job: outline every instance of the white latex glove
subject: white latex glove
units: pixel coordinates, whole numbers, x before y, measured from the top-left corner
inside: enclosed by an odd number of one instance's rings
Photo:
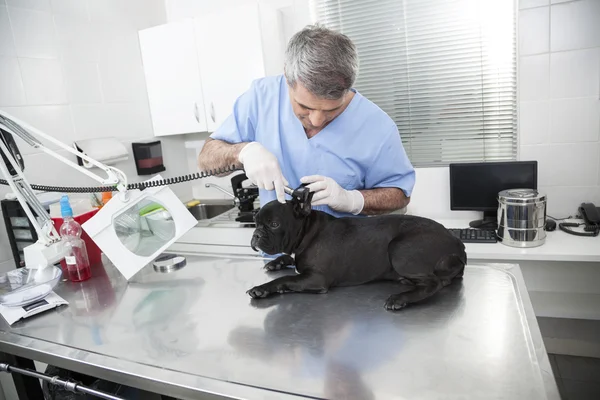
[[[277,200],[282,203],[285,203],[285,193],[284,188],[288,183],[282,174],[278,160],[275,156],[258,142],[251,142],[243,147],[238,156],[239,161],[243,164],[245,172],[249,180],[256,185],[259,189],[276,190]]]
[[[357,190],[353,190],[349,191],[344,189],[331,178],[317,175],[302,177],[301,182],[307,184],[310,191],[314,193],[311,204],[314,205],[327,205],[332,209],[338,211],[351,213],[355,215],[359,214],[363,210],[364,204],[364,196]]]

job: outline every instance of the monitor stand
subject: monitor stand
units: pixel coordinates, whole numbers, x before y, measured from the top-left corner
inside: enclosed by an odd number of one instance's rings
[[[468,225],[472,228],[481,229],[497,230],[497,211],[485,211],[483,214],[483,219],[471,221]]]

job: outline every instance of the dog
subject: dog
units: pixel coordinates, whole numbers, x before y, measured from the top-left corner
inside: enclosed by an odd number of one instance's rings
[[[325,293],[332,287],[358,285],[381,280],[397,281],[402,290],[388,298],[384,305],[387,310],[395,311],[433,296],[456,278],[462,278],[467,259],[464,244],[439,223],[423,217],[403,215],[384,215],[366,218],[356,217],[337,218],[320,211],[312,210],[309,204],[292,199],[284,204],[274,200],[261,208],[255,218],[256,227],[250,244],[255,251],[261,250],[270,255],[283,254],[264,266],[270,272],[294,265],[298,274],[281,277],[246,291],[253,298],[263,298],[273,294],[290,292]]]

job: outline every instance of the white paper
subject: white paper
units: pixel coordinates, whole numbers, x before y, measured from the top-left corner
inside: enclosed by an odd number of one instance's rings
[[[0,304],[0,313],[10,326],[19,320],[35,315],[62,305],[66,305],[69,303],[53,292],[52,292],[44,298],[28,305],[15,307],[7,307]]]

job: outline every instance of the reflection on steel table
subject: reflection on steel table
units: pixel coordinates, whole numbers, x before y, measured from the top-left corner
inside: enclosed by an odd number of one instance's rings
[[[244,291],[292,270],[268,274],[261,269],[265,261],[255,257],[189,255],[185,268],[169,273],[157,273],[150,264],[127,283],[108,261],[95,270],[92,280],[78,284],[63,282],[56,292],[70,302],[69,306],[11,326],[0,321],[0,351],[82,371],[95,376],[181,398],[197,398],[199,394],[209,392],[225,398],[267,399],[319,398],[338,399],[437,399],[441,397],[484,399],[559,399],[537,324],[517,265],[474,265],[466,267],[464,281],[457,281],[429,300],[392,314],[383,308],[384,300],[395,291],[395,283],[385,282],[345,288],[335,288],[326,294],[288,294],[252,301]]]

